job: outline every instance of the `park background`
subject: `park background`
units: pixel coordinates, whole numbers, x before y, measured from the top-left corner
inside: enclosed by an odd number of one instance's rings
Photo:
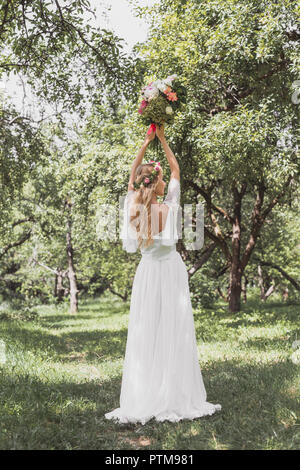
[[[94,1],[80,0],[3,0],[0,11],[0,76],[2,87],[0,95],[0,169],[1,179],[0,220],[0,449],[299,449],[299,324],[300,290],[299,139],[299,5],[292,1],[182,0],[139,1],[135,0]],[[177,114],[173,125],[166,127],[166,137],[181,167],[181,204],[204,204],[205,240],[201,250],[187,250],[184,238],[176,245],[188,270],[198,346],[199,360],[209,401],[223,404],[221,414],[181,423],[148,423],[144,426],[118,424],[105,420],[104,413],[118,406],[129,313],[131,286],[140,255],[123,252],[120,240],[103,240],[98,237],[99,208],[106,203],[119,209],[119,198],[126,194],[130,167],[147,130],[138,113],[140,90],[147,82],[176,73],[187,90],[187,102]],[[168,180],[167,161],[160,147],[157,152],[148,148],[146,158],[160,159]]]

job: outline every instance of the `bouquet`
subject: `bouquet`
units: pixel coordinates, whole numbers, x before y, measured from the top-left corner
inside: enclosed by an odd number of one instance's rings
[[[181,107],[181,103],[186,103],[186,91],[185,87],[181,85],[177,78],[177,74],[174,74],[162,80],[159,79],[143,87],[141,91],[142,99],[139,110],[138,111],[145,122],[151,125],[148,131],[149,134],[156,129],[156,125],[160,126],[164,123],[172,124],[173,123],[176,110]],[[157,136],[152,140],[154,146],[158,147],[158,139]]]

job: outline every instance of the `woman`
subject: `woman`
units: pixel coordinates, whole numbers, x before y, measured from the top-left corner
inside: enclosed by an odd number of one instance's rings
[[[124,221],[122,230],[123,248],[129,252],[134,252],[139,248],[142,254],[133,282],[126,349],[124,364],[119,408],[105,414],[106,419],[114,419],[121,423],[140,423],[144,424],[153,417],[158,421],[177,421],[211,415],[217,410],[221,410],[221,405],[207,402],[205,389],[198,361],[194,322],[186,268],[181,256],[176,250],[176,243],[178,239],[177,220],[180,198],[180,171],[178,163],[165,138],[163,125],[155,130],[165,152],[171,172],[167,195],[162,204],[158,203],[157,196],[163,196],[166,183],[163,179],[163,173],[159,163],[141,164],[149,142],[156,136],[154,132],[147,136],[133,164],[124,206]]]

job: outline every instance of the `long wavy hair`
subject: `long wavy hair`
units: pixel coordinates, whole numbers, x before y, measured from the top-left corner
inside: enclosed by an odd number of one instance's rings
[[[153,195],[156,191],[157,186],[159,181],[158,178],[159,173],[157,173],[152,182],[146,185],[141,184],[141,186],[136,191],[135,197],[133,201],[132,212],[136,215],[130,216],[130,223],[134,226],[137,231],[138,247],[139,248],[143,245],[145,248],[153,244],[153,235],[151,223],[151,202]],[[144,178],[150,175],[153,169],[153,164],[142,164],[137,167],[135,177],[135,183],[140,184]]]

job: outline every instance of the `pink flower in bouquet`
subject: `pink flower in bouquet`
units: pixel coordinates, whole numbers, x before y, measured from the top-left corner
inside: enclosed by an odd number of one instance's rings
[[[155,168],[156,171],[159,171],[160,170],[160,166],[157,165]]]
[[[146,100],[143,100],[141,103],[140,107],[138,111],[141,115],[144,109],[145,108],[146,108],[148,104]]]

